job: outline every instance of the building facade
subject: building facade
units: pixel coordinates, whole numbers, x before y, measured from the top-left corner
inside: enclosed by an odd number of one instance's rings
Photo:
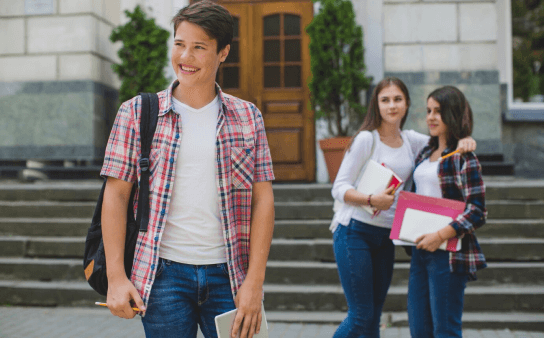
[[[112,29],[126,21],[124,10],[140,5],[158,24],[172,32],[170,21],[176,11],[189,4],[188,0],[12,0],[0,2],[0,123],[4,137],[0,141],[0,161],[41,160],[67,160],[100,161],[118,105],[117,92],[120,82],[111,69],[112,64],[119,61],[115,52],[120,46],[109,41]],[[357,21],[363,26],[367,72],[376,83],[385,76],[397,76],[407,83],[413,101],[406,127],[425,133],[426,96],[434,89],[443,85],[456,85],[465,93],[474,111],[475,126],[473,136],[478,142],[478,154],[502,154],[507,162],[515,163],[516,176],[539,176],[544,162],[544,103],[515,103],[512,91],[512,61],[511,0],[476,1],[446,0],[353,0]],[[320,121],[315,121],[309,107],[309,94],[306,82],[310,75],[309,39],[304,29],[320,6],[308,0],[274,1],[220,0],[233,13],[237,27],[231,55],[222,67],[218,80],[225,91],[256,103],[263,112],[277,177],[286,181],[327,182],[326,168],[316,140],[328,136]],[[170,80],[175,78],[170,66],[165,71]]]

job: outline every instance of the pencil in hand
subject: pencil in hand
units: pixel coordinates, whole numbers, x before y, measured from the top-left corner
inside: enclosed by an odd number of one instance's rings
[[[107,304],[106,303],[96,302],[95,301],[95,305],[106,307],[107,307]],[[137,312],[141,312],[142,311],[138,308],[134,307],[132,307],[133,310]]]
[[[445,159],[455,154],[460,152],[460,149],[459,149],[457,150],[456,150],[452,152],[441,157],[441,160]]]

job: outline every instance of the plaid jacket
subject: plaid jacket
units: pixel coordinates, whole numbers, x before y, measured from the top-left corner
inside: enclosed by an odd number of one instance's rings
[[[476,279],[475,272],[487,266],[485,259],[474,232],[478,228],[485,224],[487,215],[485,204],[485,187],[482,178],[481,165],[474,153],[456,154],[445,159],[440,162],[438,175],[443,197],[466,202],[466,210],[449,224],[457,231],[457,236],[462,237],[462,246],[460,252],[450,253],[450,271],[455,272],[468,273],[472,280]],[[434,149],[427,145],[417,157],[415,167],[429,157]],[[454,150],[446,149],[442,154],[442,156]],[[416,191],[415,182],[412,191]]]
[[[270,154],[261,113],[253,104],[224,93],[216,86],[221,104],[217,124],[216,153],[217,157],[216,172],[217,192],[220,198],[220,215],[225,243],[232,292],[234,297],[243,282],[247,273],[249,258],[249,251],[252,187],[254,182],[269,181],[274,179]],[[172,100],[172,91],[178,84],[177,79],[169,88],[158,93],[159,101],[159,116],[150,154],[150,210],[148,232],[139,234],[134,259],[131,280],[139,292],[146,306],[154,280],[158,263],[160,243],[166,220],[170,206],[174,177],[175,165],[181,139],[181,122],[179,114],[175,112]],[[117,178],[129,182],[139,181],[141,172],[138,163],[141,154],[139,129],[141,106],[141,97],[137,96],[122,104],[116,117],[107,146],[101,176]],[[136,215],[138,193],[135,197],[134,211]]]

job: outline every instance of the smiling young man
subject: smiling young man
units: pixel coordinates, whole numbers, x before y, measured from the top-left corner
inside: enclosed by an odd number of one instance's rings
[[[123,261],[126,210],[132,186],[141,177],[138,161],[140,155],[139,134],[141,100],[138,96],[121,105],[109,139],[101,175],[108,178],[103,203],[103,234],[109,286],[107,304],[113,314],[123,318],[133,318],[136,312],[131,309],[131,300],[141,310],[146,337],[196,337],[198,325],[205,337],[216,337],[214,316],[238,308],[233,334],[241,333],[241,337],[252,337],[260,326],[264,276],[273,231],[274,211],[271,182],[274,178],[262,115],[253,104],[223,93],[215,81],[218,68],[228,55],[233,33],[233,19],[226,9],[212,2],[204,0],[183,8],[174,18],[174,43],[171,59],[177,78],[169,88],[159,93],[159,117],[150,155],[150,219],[147,233],[141,233],[137,243],[131,278],[125,277]]]

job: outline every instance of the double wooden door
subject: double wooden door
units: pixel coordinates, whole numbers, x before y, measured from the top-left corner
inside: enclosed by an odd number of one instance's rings
[[[228,9],[235,19],[235,32],[229,55],[218,72],[218,82],[225,92],[257,104],[263,116],[277,181],[315,181],[315,123],[313,113],[309,105],[309,92],[307,84],[311,75],[310,71],[309,38],[304,29],[313,19],[313,6],[311,1],[303,2],[237,2],[219,1]]]

